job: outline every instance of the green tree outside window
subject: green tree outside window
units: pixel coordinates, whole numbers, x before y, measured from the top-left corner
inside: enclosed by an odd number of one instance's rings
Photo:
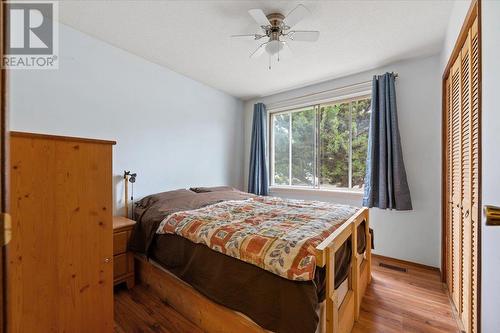
[[[362,189],[364,184],[365,167],[367,150],[371,100],[367,97],[348,101],[315,106],[271,115],[272,125],[272,151],[273,162],[272,169],[273,173],[272,177],[273,185],[288,186],[304,186],[330,189],[343,188],[358,190]]]

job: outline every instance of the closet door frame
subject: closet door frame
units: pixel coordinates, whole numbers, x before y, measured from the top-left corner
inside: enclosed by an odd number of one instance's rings
[[[446,92],[448,79],[455,61],[461,56],[462,47],[469,35],[469,31],[477,18],[478,40],[479,55],[478,64],[478,114],[480,120],[481,118],[481,51],[481,0],[473,0],[471,4],[454,47],[442,76],[442,178],[441,200],[442,238],[441,269],[441,280],[446,283],[448,279],[449,258],[447,252],[451,236],[447,220],[449,199],[447,190],[449,186],[448,172],[449,166],[447,145],[448,127],[448,105]],[[477,248],[478,253],[477,272],[477,314],[478,320],[477,324],[478,332],[481,332],[480,317],[481,319],[481,287],[480,283],[481,279],[481,223],[478,223]],[[478,176],[479,180],[478,201],[478,207],[481,208],[481,149],[479,149],[478,156]],[[481,124],[479,120],[478,137],[479,135],[479,147],[481,147]],[[481,222],[481,209],[478,209],[478,215],[477,219]]]
[[[8,242],[8,237],[6,234],[6,229],[10,229],[10,225],[6,225],[10,215],[8,215],[8,183],[9,177],[7,163],[8,165],[8,126],[7,121],[8,107],[7,98],[8,94],[7,85],[7,69],[0,68],[0,217],[1,215],[0,223],[0,333],[6,332],[6,315],[7,311],[6,296],[6,278],[7,274],[6,251],[6,245]],[[5,47],[6,19],[5,0],[0,0],[0,59],[3,59]]]

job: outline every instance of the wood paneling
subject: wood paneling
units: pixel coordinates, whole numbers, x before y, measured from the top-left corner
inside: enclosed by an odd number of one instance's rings
[[[465,332],[478,332],[479,304],[479,259],[480,239],[479,235],[480,209],[480,132],[480,58],[478,18],[479,5],[474,1],[465,23],[449,64],[449,70],[443,78],[443,121],[443,130],[444,164],[443,181],[444,233],[445,257],[446,282],[458,315],[459,321]]]
[[[99,141],[62,139],[55,137],[13,133],[11,139],[11,156],[10,163],[11,175],[10,200],[13,223],[13,236],[8,248],[8,320],[8,332],[102,332],[111,331],[113,327],[112,227],[112,145]]]
[[[354,324],[353,333],[379,333],[423,332],[428,333],[459,332],[454,320],[447,292],[440,280],[438,271],[409,263],[373,256],[372,273],[372,282],[367,288],[361,307],[359,320]],[[202,331],[164,302],[163,298],[157,293],[143,285],[139,285],[128,291],[123,287],[115,290],[115,333],[130,332],[159,333],[197,333]],[[378,266],[380,262],[407,268],[406,273]]]

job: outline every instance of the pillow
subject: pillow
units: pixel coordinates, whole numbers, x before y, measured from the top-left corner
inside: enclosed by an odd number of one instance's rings
[[[215,192],[224,191],[238,191],[238,190],[232,187],[228,186],[218,186],[214,187],[191,187],[190,190],[197,193]]]
[[[156,202],[160,200],[169,200],[185,196],[194,195],[197,193],[187,189],[178,189],[176,190],[163,192],[150,195],[143,198],[136,203],[135,202],[136,207],[141,208],[147,208]]]

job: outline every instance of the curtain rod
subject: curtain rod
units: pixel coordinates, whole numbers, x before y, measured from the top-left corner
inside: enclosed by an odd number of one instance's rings
[[[295,97],[290,98],[282,100],[272,103],[270,104],[280,104],[286,102],[292,101],[296,99],[301,99],[305,97],[309,97],[339,90],[353,87],[368,84],[372,82],[371,79],[370,81],[366,81],[348,85],[343,86],[331,89],[329,89],[321,91]],[[395,79],[399,77],[399,74],[396,72],[392,72],[390,73],[394,75]]]

